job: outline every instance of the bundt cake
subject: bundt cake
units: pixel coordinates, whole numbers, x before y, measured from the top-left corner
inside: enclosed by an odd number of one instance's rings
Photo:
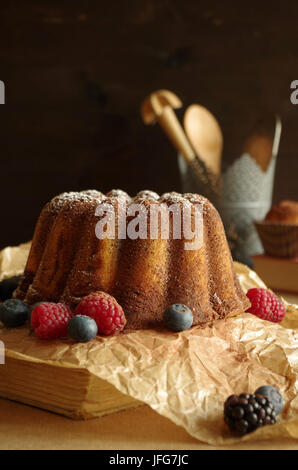
[[[114,296],[123,308],[127,319],[126,329],[137,329],[155,327],[161,324],[163,313],[168,305],[176,303],[185,304],[193,310],[194,325],[207,325],[218,319],[244,311],[250,304],[241,288],[234,270],[233,264],[220,216],[212,204],[204,197],[194,194],[165,193],[162,197],[151,191],[142,191],[132,198],[123,191],[113,190],[105,195],[94,190],[89,191],[64,193],[56,197],[45,206],[38,220],[24,274],[14,296],[30,304],[43,300],[64,302],[72,307],[76,306],[82,297],[96,290],[103,290]],[[95,232],[98,221],[101,220],[100,210],[107,205],[114,208],[116,214],[128,210],[132,203],[137,203],[149,215],[149,208],[153,205],[161,206],[177,204],[182,208],[189,206],[193,218],[194,207],[201,210],[203,238],[202,246],[195,249],[185,249],[185,238],[175,239],[171,227],[168,238],[161,235],[160,226],[156,238],[124,238],[116,225],[116,236],[110,238],[98,239]],[[127,224],[131,220],[127,216]]]

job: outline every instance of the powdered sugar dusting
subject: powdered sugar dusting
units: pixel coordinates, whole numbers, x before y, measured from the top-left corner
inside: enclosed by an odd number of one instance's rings
[[[160,198],[160,202],[169,202],[174,203],[185,202],[185,198],[180,194],[176,192],[167,192],[169,193],[164,193]]]
[[[217,305],[221,305],[222,303],[221,299],[220,299],[216,293],[214,293],[211,295],[213,304]]]
[[[202,196],[198,194],[190,193],[185,193],[183,196],[192,203],[198,203],[202,205],[204,205],[207,200],[207,199]]]
[[[88,203],[96,201],[102,201],[105,197],[103,194],[95,190],[86,190],[88,191],[76,192],[66,192],[62,193],[51,200],[46,207],[48,211],[54,214],[58,214],[64,207],[70,208],[75,206],[78,202],[83,203]]]
[[[148,201],[146,200],[158,201],[159,197],[159,196],[156,192],[149,190],[145,190],[141,191],[135,196],[134,201],[137,202]]]
[[[131,199],[129,195],[124,191],[119,189],[114,189],[110,191],[106,194],[107,197],[112,198],[117,198],[121,199],[130,200]]]
[[[183,204],[183,206],[190,206],[191,208],[191,203],[188,199],[184,197],[185,196],[176,192],[170,192],[168,193],[164,193],[161,197],[159,201],[159,202],[163,203],[164,202],[168,204]]]
[[[133,199],[124,191],[119,189],[113,189],[105,195],[97,190],[87,190],[79,192],[65,192],[53,198],[50,203],[51,210],[58,211],[66,204],[71,207],[72,203],[94,201],[94,199],[101,201],[105,201],[117,198],[117,199],[129,202],[136,202],[149,201],[175,203],[191,203],[204,205],[207,200],[201,195],[189,193],[183,194],[172,192],[165,193],[160,197],[156,192],[149,190],[140,191]]]
[[[97,199],[104,199],[105,197],[106,196],[102,193],[96,190],[85,190],[80,193],[88,195]]]

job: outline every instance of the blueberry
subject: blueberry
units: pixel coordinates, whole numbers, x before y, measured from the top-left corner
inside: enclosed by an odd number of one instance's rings
[[[90,317],[83,315],[76,315],[70,319],[67,330],[70,337],[76,341],[81,342],[86,342],[92,340],[96,336],[98,332],[98,328],[95,320]]]
[[[18,299],[10,299],[3,302],[0,306],[0,321],[7,327],[11,327],[11,328],[15,327],[20,326],[26,323],[28,317],[28,313],[29,309],[25,303]]]
[[[163,317],[165,326],[170,330],[175,332],[182,331],[188,329],[192,326],[193,320],[193,315],[191,310],[187,306],[180,304],[173,304],[166,309]]]
[[[20,277],[21,276],[13,276],[15,277],[7,278],[0,282],[0,301],[4,301],[11,298],[14,291],[17,287],[19,283]]]
[[[266,396],[272,404],[273,405],[276,412],[278,415],[282,410],[284,405],[282,396],[276,387],[269,385],[265,385],[267,386],[262,386],[258,388],[255,392],[255,394]]]

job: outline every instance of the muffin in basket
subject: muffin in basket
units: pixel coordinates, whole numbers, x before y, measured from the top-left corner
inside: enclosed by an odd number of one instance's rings
[[[289,200],[285,200],[272,207],[266,216],[264,221],[255,222],[255,225],[264,248],[265,253],[272,256],[280,257],[293,258],[298,256],[298,202]]]

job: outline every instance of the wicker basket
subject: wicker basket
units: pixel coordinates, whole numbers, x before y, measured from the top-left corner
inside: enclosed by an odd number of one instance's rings
[[[272,256],[289,258],[293,258],[298,256],[298,224],[287,224],[266,222],[262,222],[255,222],[255,226],[264,248],[265,253]]]

